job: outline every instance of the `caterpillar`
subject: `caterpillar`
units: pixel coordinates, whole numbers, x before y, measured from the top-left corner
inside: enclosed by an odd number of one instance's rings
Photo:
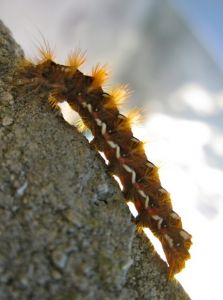
[[[160,241],[167,259],[168,265],[168,276],[171,278],[185,267],[185,262],[190,258],[189,249],[192,243],[191,240],[192,236],[182,228],[182,224],[180,216],[173,210],[170,195],[162,186],[159,178],[158,169],[153,163],[148,160],[144,150],[144,143],[133,136],[131,125],[131,117],[120,114],[119,107],[128,94],[128,90],[126,86],[122,86],[112,89],[111,92],[106,92],[102,87],[108,77],[108,73],[105,66],[96,65],[92,70],[91,76],[83,74],[79,68],[85,61],[85,54],[79,50],[71,53],[68,57],[66,65],[57,64],[54,60],[54,55],[49,46],[45,44],[45,47],[40,48],[40,56],[37,62],[32,62],[25,59],[19,66],[20,75],[23,76],[19,83],[34,86],[40,86],[45,88],[49,95],[49,102],[52,107],[58,106],[62,102],[66,100],[70,107],[79,114],[85,126],[90,129],[94,137],[91,143],[98,151],[103,152],[109,163],[108,168],[111,174],[118,176],[123,187],[123,193],[127,202],[133,202],[138,213],[137,217],[134,218],[134,222],[139,231],[147,226]]]

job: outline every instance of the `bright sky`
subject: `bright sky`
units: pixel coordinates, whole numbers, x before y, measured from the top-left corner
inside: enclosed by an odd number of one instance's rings
[[[222,37],[223,33],[223,20],[222,16],[223,10],[223,1],[219,0],[186,0],[171,0],[175,5],[181,13],[182,16],[188,20],[188,24],[192,29],[199,39],[202,40],[205,45],[206,49],[208,49],[212,56],[221,66],[223,69],[223,51],[222,53],[223,46],[223,41]]]

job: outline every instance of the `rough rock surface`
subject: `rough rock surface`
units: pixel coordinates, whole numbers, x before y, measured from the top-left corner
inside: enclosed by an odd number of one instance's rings
[[[190,299],[176,280],[168,281],[166,275],[166,266],[154,252],[152,246],[141,237],[135,234],[134,226],[130,221],[130,214],[116,182],[107,174],[104,162],[94,150],[90,148],[87,140],[72,127],[65,123],[59,114],[52,111],[47,102],[47,94],[40,88],[35,90],[16,86],[17,79],[12,76],[16,63],[22,56],[22,51],[12,38],[7,28],[0,21],[0,181],[0,300],[20,299],[88,300],[95,299],[111,300],[142,299]]]

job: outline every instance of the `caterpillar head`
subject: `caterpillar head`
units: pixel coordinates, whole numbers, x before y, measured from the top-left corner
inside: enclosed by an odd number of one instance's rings
[[[20,84],[23,85],[29,84],[32,85],[44,84],[45,79],[47,78],[47,81],[55,82],[54,76],[56,64],[53,61],[49,60],[44,61],[37,64],[36,64],[26,59],[24,59],[18,64],[16,72],[19,73],[20,80]]]

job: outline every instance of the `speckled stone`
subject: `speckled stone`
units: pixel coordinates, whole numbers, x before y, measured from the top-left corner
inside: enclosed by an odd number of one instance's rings
[[[2,125],[4,126],[8,126],[12,124],[13,123],[13,119],[11,117],[5,116],[2,120]]]

